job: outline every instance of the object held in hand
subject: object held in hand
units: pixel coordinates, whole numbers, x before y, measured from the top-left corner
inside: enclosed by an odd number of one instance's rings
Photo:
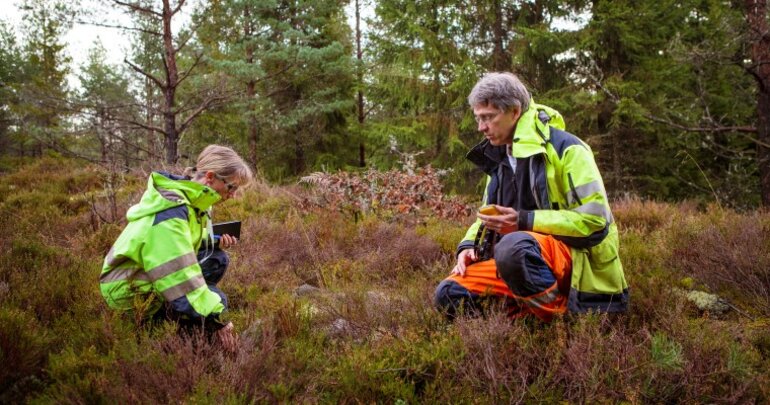
[[[229,235],[234,237],[240,239],[241,221],[228,221],[230,222],[225,222],[213,224],[213,232],[214,236]]]
[[[481,207],[480,207],[478,211],[480,214],[493,216],[496,215],[500,215],[500,212],[496,209],[494,205],[485,205]]]

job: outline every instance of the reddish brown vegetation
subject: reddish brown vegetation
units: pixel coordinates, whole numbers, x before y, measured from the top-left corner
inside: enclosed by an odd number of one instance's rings
[[[443,172],[427,166],[413,170],[403,171],[394,169],[384,172],[370,169],[362,173],[339,172],[334,174],[317,172],[303,178],[303,182],[317,186],[317,192],[312,199],[306,200],[308,204],[335,209],[345,209],[365,213],[374,210],[391,210],[399,214],[414,213],[422,209],[430,211],[431,215],[449,219],[464,219],[470,214],[471,208],[456,198],[449,197],[443,193],[440,178]]]

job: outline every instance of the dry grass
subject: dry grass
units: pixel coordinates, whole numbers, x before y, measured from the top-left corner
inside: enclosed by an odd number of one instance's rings
[[[0,234],[0,362],[0,402],[105,403],[255,402],[390,403],[765,403],[770,400],[768,270],[770,266],[770,216],[765,213],[737,213],[712,207],[701,212],[692,204],[669,204],[631,199],[620,201],[613,207],[621,232],[621,253],[632,292],[632,311],[622,316],[583,315],[562,317],[547,325],[531,319],[511,321],[494,309],[484,319],[461,318],[450,324],[431,307],[433,289],[452,267],[454,243],[462,234],[467,221],[437,219],[423,211],[402,216],[392,211],[372,212],[358,219],[342,211],[305,207],[307,189],[299,187],[277,188],[261,182],[238,199],[217,207],[216,218],[244,220],[242,244],[231,252],[232,265],[221,285],[232,303],[229,314],[241,336],[237,353],[226,355],[200,337],[182,338],[171,325],[147,331],[105,309],[98,292],[97,277],[102,257],[121,229],[120,221],[94,219],[94,210],[104,215],[114,204],[101,189],[106,173],[70,162],[46,159],[0,176],[1,227],[19,231]],[[698,311],[673,288],[701,288],[724,297],[736,309],[719,316]],[[127,175],[113,202],[122,211],[138,198],[145,180]],[[294,291],[305,282],[320,287],[313,293],[298,296]]]

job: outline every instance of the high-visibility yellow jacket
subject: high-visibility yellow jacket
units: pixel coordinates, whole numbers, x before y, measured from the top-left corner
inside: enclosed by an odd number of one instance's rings
[[[139,203],[131,207],[127,213],[128,224],[116,241],[105,258],[100,278],[100,291],[111,308],[127,311],[140,311],[140,315],[151,316],[162,307],[165,300],[172,309],[190,319],[209,319],[218,324],[218,316],[224,309],[221,297],[209,289],[202,274],[196,254],[206,234],[206,225],[209,220],[207,210],[222,197],[211,188],[185,178],[154,171],[148,179],[147,189]]]
[[[483,203],[503,205],[519,210],[518,229],[552,235],[571,247],[572,271],[568,308],[574,312],[583,312],[592,309],[611,312],[626,311],[629,299],[629,292],[618,253],[618,231],[611,212],[603,182],[590,147],[577,137],[564,131],[564,121],[560,114],[552,108],[531,102],[529,109],[522,114],[514,131],[511,155],[516,158],[516,173],[511,168],[505,146],[493,146],[486,140],[477,145],[466,156],[488,175]],[[473,247],[482,224],[478,219],[469,229],[458,247],[458,251]]]

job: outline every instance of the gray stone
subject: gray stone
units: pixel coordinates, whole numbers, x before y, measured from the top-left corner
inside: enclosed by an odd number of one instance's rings
[[[307,284],[303,284],[295,289],[294,291],[294,295],[299,297],[302,296],[308,296],[313,295],[319,292],[320,292],[320,288]]]

